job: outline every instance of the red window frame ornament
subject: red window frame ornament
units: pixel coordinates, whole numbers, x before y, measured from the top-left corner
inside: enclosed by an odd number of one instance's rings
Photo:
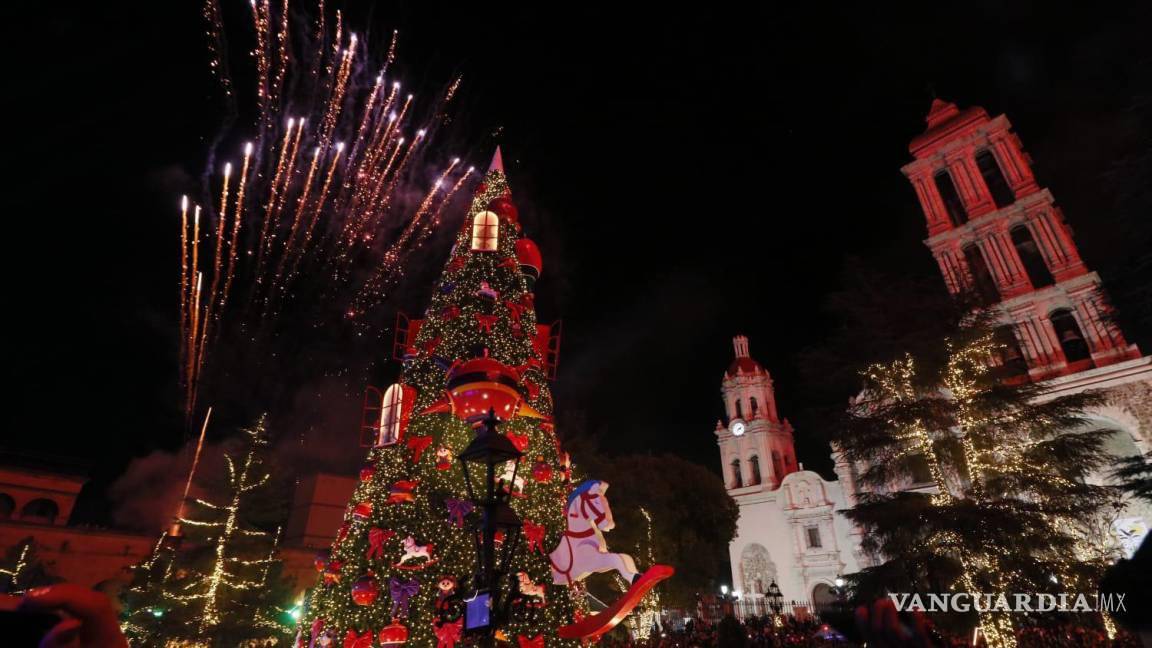
[[[370,386],[366,389],[361,428],[361,447],[383,447],[397,444],[403,439],[412,413],[416,398],[416,392],[412,387],[399,383],[395,383],[382,393],[376,388]]]

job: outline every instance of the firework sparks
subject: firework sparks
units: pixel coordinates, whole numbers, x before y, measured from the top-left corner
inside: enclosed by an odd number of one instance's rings
[[[382,66],[369,71],[372,45],[347,29],[344,16],[337,10],[329,32],[322,2],[308,27],[294,34],[287,1],[250,0],[255,45],[249,52],[256,114],[237,122],[250,138],[236,179],[230,163],[219,173],[218,209],[211,262],[200,266],[200,208],[192,198],[181,201],[180,339],[187,420],[194,418],[200,385],[216,369],[211,350],[216,342],[254,346],[268,342],[287,303],[306,304],[317,317],[335,311],[343,313],[353,303],[379,303],[379,291],[400,276],[407,256],[427,239],[453,195],[473,173],[460,173],[459,159],[437,164],[430,143],[433,127],[444,125],[443,107],[457,92],[461,79],[453,79],[435,106],[418,105],[413,94],[400,94],[401,82],[390,69],[397,55],[398,32],[392,32]],[[232,96],[218,0],[207,0],[202,13],[208,22],[213,70]],[[229,298],[233,289],[247,292],[247,299]],[[218,139],[233,142],[231,133],[223,132]]]

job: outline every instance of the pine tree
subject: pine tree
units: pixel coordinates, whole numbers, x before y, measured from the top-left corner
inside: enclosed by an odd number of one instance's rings
[[[250,641],[268,641],[287,646],[294,620],[288,615],[290,593],[280,575],[280,564],[275,555],[279,533],[262,530],[251,524],[253,502],[267,488],[269,477],[264,465],[263,451],[268,443],[263,416],[252,429],[245,429],[241,451],[224,455],[227,474],[221,498],[214,502],[194,497],[188,503],[196,515],[180,516],[173,528],[159,539],[149,559],[137,566],[134,582],[125,595],[124,626],[134,645],[147,646],[186,645],[232,647]]]
[[[476,194],[406,357],[398,385],[415,400],[394,443],[374,446],[329,555],[319,561],[324,573],[311,598],[303,625],[304,645],[385,645],[390,638],[406,636],[408,646],[451,646],[463,622],[463,598],[471,594],[477,569],[476,512],[464,514],[468,497],[462,468],[456,457],[476,436],[466,420],[469,395],[460,395],[455,416],[445,405],[447,376],[463,363],[484,357],[508,369],[501,374],[504,392],[546,418],[553,412],[545,361],[536,343],[537,325],[532,284],[539,266],[534,244],[520,236],[516,210],[498,156]],[[502,631],[509,642],[553,646],[576,645],[557,637],[556,628],[572,622],[577,605],[567,586],[553,586],[548,553],[556,546],[565,527],[564,505],[570,486],[568,465],[549,419],[498,411],[499,428],[524,454],[512,488],[511,505],[524,522],[525,538],[502,538],[502,543],[521,541],[503,583],[502,599],[513,599],[511,618]],[[519,596],[518,577],[528,583],[546,586],[544,604]],[[544,530],[542,542],[530,544],[527,529]],[[476,380],[497,380],[491,373]]]
[[[1002,347],[984,315],[978,313],[966,319],[941,346],[943,358],[918,358],[908,355],[888,363],[873,365],[864,372],[864,392],[854,403],[837,445],[849,460],[862,467],[860,504],[845,513],[864,529],[865,549],[885,561],[855,576],[858,595],[882,596],[884,591],[999,593],[1026,592],[1093,592],[1106,562],[1087,545],[1081,521],[1096,515],[1115,498],[1110,489],[1086,481],[1108,461],[1102,446],[1108,431],[1087,428],[1083,410],[1100,402],[1100,396],[1087,393],[1044,399],[1041,385],[1008,379],[998,361]],[[982,613],[978,622],[990,646],[1014,646],[1013,618],[1001,612]]]

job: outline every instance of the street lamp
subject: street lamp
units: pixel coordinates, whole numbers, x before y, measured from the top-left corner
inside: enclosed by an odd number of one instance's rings
[[[775,615],[779,615],[783,608],[783,604],[782,602],[783,596],[781,591],[775,580],[772,580],[767,590],[766,597],[768,600],[769,606]]]
[[[723,583],[720,587],[721,594],[724,596],[727,596],[729,590],[728,585],[724,584]]]
[[[468,629],[483,631],[490,644],[494,641],[494,630],[505,620],[506,604],[500,601],[500,582],[510,563],[520,539],[522,522],[508,503],[522,454],[496,427],[500,422],[491,408],[486,416],[472,421],[476,435],[472,441],[457,457],[461,464],[468,496],[482,513],[476,541],[478,563],[475,584],[478,595],[487,592],[488,622],[469,623],[466,619]],[[515,462],[511,482],[505,486],[502,479],[497,479],[496,469],[509,461]],[[497,547],[497,533],[505,535],[502,547]]]

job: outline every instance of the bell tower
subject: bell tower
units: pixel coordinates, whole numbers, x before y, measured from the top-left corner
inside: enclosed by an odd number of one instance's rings
[[[913,185],[927,221],[929,246],[951,293],[968,292],[999,313],[1006,352],[1001,360],[1032,380],[1042,380],[1141,357],[1137,346],[1128,343],[1111,319],[1099,276],[1088,269],[1080,256],[1067,223],[1051,192],[1038,184],[1032,172],[1031,161],[1005,115],[990,117],[982,107],[959,108],[954,104],[936,98],[929,111],[926,131],[912,140],[909,149],[915,160],[901,169]]]
[[[721,451],[722,470],[728,490],[774,490],[787,474],[797,471],[792,428],[788,420],[779,418],[772,380],[767,371],[750,356],[749,343],[747,336],[739,335],[733,339],[735,356],[722,380],[721,389],[728,421],[727,425],[718,420],[715,431]]]

